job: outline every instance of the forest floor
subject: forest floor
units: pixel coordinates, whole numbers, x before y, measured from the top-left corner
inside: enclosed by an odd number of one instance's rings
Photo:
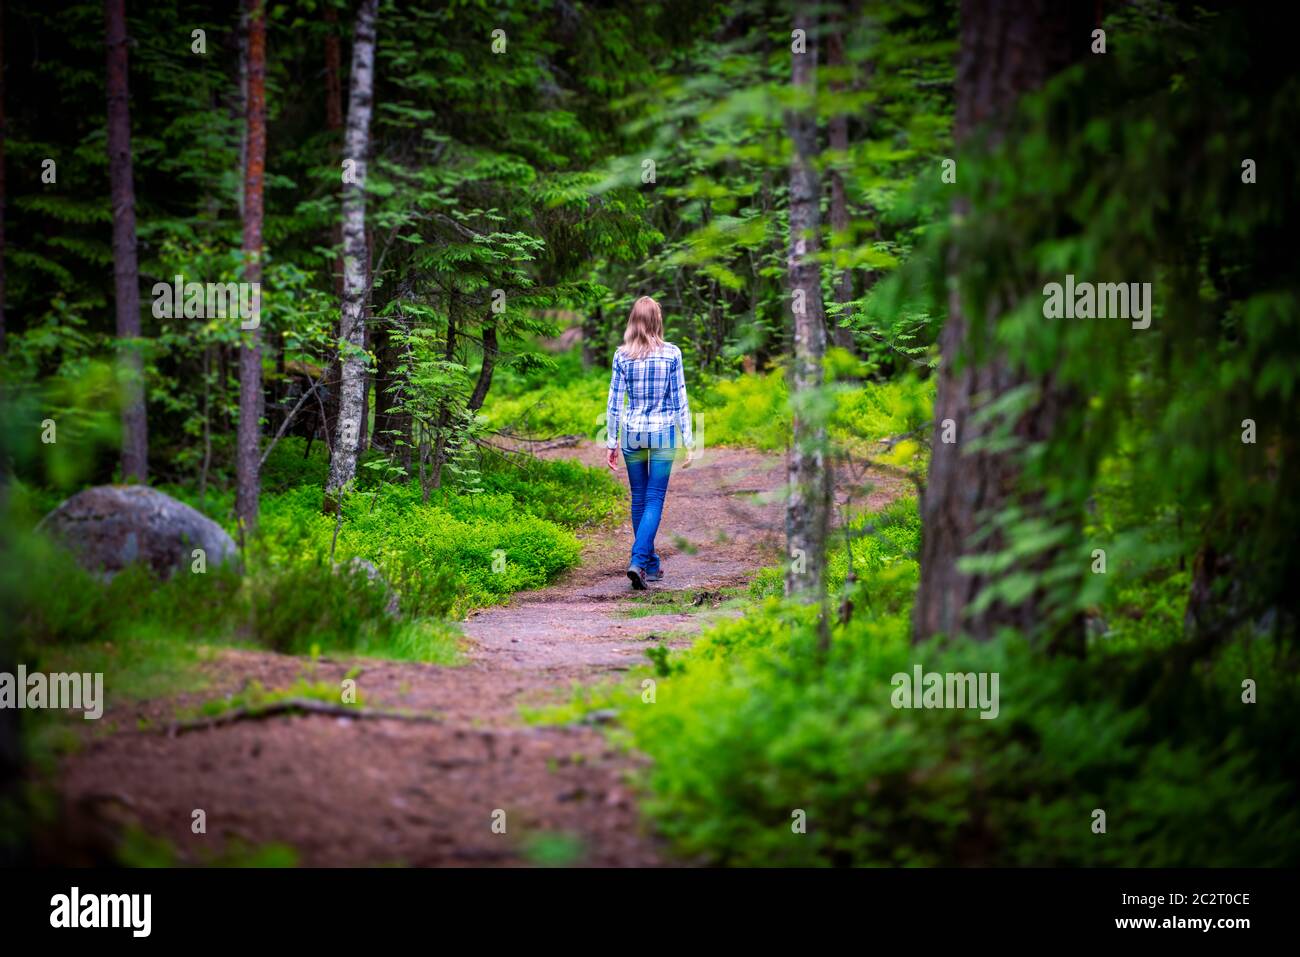
[[[530,725],[520,711],[569,701],[575,686],[621,681],[653,645],[686,646],[710,612],[687,611],[693,601],[706,608],[720,600],[720,590],[745,584],[759,568],[779,562],[783,536],[783,457],[751,450],[712,448],[688,467],[675,467],[658,544],[666,576],[646,593],[632,593],[625,572],[631,530],[624,525],[587,531],[582,563],[549,588],[516,594],[509,605],[480,610],[464,623],[466,663],[453,667],[365,658],[308,658],[241,649],[224,649],[203,662],[205,690],[116,706],[105,713],[104,729],[62,762],[58,779],[59,833],[45,852],[65,863],[100,863],[127,827],[169,842],[180,862],[214,861],[226,847],[288,844],[302,865],[520,865],[554,860],[592,866],[650,866],[667,863],[667,852],[638,814],[632,781],[643,760],[610,742],[603,729],[592,724]],[[304,679],[336,686],[351,674],[365,708],[433,713],[436,723],[299,713],[248,720],[172,735],[165,731],[181,712],[259,682],[267,689],[285,689]],[[900,492],[901,481],[883,476],[865,506],[878,509]],[[548,453],[603,467],[603,448],[590,445]],[[656,594],[671,600],[661,612],[639,605]],[[191,826],[197,810],[204,811],[206,833],[194,834]],[[505,811],[505,834],[492,826]]]

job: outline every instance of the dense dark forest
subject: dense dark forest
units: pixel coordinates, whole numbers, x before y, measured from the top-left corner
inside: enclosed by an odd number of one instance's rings
[[[645,2],[327,0],[3,4],[0,49],[0,645],[4,860],[20,864],[554,864],[1240,866],[1300,864],[1300,648],[1300,276],[1290,231],[1300,210],[1300,83],[1289,34],[1258,4],[1023,0]],[[661,303],[667,338],[681,350],[700,452],[675,466],[664,525],[665,580],[643,594],[619,580],[629,510],[623,477],[601,466],[611,363],[635,299]],[[103,716],[93,724],[56,699],[54,675],[101,675]],[[461,732],[517,742],[468,756]],[[295,772],[270,774],[263,749]]]

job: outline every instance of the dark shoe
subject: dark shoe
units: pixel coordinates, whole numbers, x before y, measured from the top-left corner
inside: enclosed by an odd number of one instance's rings
[[[631,582],[634,590],[647,590],[646,577],[644,571],[640,568],[636,566],[630,566],[627,571],[627,575]]]
[[[662,580],[664,576],[661,568],[654,571],[645,573],[644,578],[649,582],[656,582]]]

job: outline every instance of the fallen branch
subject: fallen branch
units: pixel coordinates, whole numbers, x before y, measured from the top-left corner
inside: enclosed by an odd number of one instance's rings
[[[480,436],[471,439],[476,446],[494,451],[508,457],[512,456],[522,459],[532,459],[535,453],[557,448],[572,447],[581,443],[585,437],[578,435],[565,435],[544,439],[534,439],[517,436],[502,432],[496,434],[510,441],[528,443],[531,448],[512,448],[490,442]]]
[[[171,724],[166,732],[168,737],[194,730],[204,730],[245,720],[258,720],[289,713],[302,713],[362,719],[383,719],[430,723],[440,723],[442,719],[431,714],[417,714],[340,705],[304,698],[287,698],[259,706],[237,708],[216,716]]]
[[[302,394],[292,410],[285,419],[277,432],[261,456],[258,467],[260,472],[271,452],[289,428],[304,404],[316,391],[319,387],[320,380],[313,380],[309,389]]]
[[[933,427],[934,423],[931,421],[927,421],[915,429],[897,436],[886,437],[879,440],[879,444],[884,445],[887,450],[892,450],[896,446],[903,441],[914,438],[924,432]]]
[[[545,451],[550,449],[576,446],[583,440],[583,436],[575,434],[557,436],[547,439],[536,439],[513,436],[508,436],[513,440],[532,444],[531,452]]]

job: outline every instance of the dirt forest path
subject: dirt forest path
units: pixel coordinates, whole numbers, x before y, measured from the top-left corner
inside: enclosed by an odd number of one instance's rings
[[[547,589],[517,594],[508,605],[479,611],[464,624],[468,662],[458,668],[371,659],[322,659],[310,667],[310,680],[337,684],[358,665],[357,688],[368,708],[434,712],[438,723],[290,714],[169,736],[161,731],[181,708],[261,682],[267,688],[286,688],[309,672],[307,659],[254,651],[228,650],[204,665],[212,681],[206,691],[108,711],[117,731],[94,738],[61,767],[59,790],[69,838],[57,852],[95,864],[124,827],[135,825],[172,843],[185,861],[202,862],[232,840],[254,847],[274,842],[293,846],[301,865],[516,865],[537,860],[536,840],[563,834],[570,863],[597,866],[650,866],[666,863],[666,852],[639,817],[628,777],[639,759],[612,746],[600,729],[588,725],[532,726],[520,717],[520,707],[563,702],[574,685],[613,679],[645,660],[645,649],[660,639],[677,648],[689,643],[701,617],[677,612],[629,618],[630,586],[624,574],[631,531],[623,526],[586,533],[582,564]],[[658,544],[666,575],[653,590],[710,592],[746,582],[758,568],[777,562],[783,537],[783,457],[744,449],[708,449],[700,461],[674,470]],[[603,449],[589,445],[549,453],[603,466]],[[866,504],[881,505],[898,491],[884,479]],[[192,834],[193,812],[205,811],[207,834]],[[493,832],[493,814],[505,810],[506,834]]]

